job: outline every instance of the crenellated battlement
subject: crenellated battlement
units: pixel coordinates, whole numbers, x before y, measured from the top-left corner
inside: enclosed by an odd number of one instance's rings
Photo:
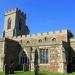
[[[34,34],[25,35],[19,36],[15,37],[17,36],[13,37],[13,39],[22,38],[28,38],[40,36],[51,35],[56,34],[67,33],[68,30],[66,29],[64,30],[62,30],[51,32],[40,33]]]
[[[26,16],[26,14],[19,9],[18,8],[15,8],[11,9],[5,12],[5,16],[13,13],[17,12],[23,15],[24,16]]]

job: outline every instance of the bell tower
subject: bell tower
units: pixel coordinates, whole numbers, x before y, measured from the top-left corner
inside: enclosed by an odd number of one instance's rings
[[[5,11],[5,15],[4,26],[4,31],[3,36],[8,38],[12,38],[12,37],[21,35],[25,35],[29,34],[29,29],[27,25],[26,24],[26,14],[17,8],[9,10],[6,12]]]

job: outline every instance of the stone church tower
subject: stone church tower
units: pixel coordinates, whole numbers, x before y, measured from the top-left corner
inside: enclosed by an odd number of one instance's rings
[[[10,38],[14,36],[22,35],[26,35],[29,34],[29,30],[26,24],[26,14],[25,14],[22,12],[17,8],[13,9],[12,9],[6,12],[5,15],[4,28],[4,32],[3,36],[9,38]]]

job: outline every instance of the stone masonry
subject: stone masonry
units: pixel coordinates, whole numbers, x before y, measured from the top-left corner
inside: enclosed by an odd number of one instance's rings
[[[3,68],[5,64],[9,65],[9,66],[13,64],[14,66],[14,70],[18,70],[33,71],[35,70],[35,66],[37,65],[38,71],[45,71],[54,72],[58,72],[62,73],[71,72],[75,71],[75,36],[71,33],[72,32],[66,29],[52,32],[41,33],[33,34],[29,34],[30,31],[27,25],[26,24],[26,14],[17,8],[9,10],[6,12],[5,13],[4,30],[3,34],[3,38],[0,38],[0,71],[3,71],[4,68]]]

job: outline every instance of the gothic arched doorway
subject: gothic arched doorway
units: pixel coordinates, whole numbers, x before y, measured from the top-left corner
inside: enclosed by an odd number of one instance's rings
[[[29,60],[25,51],[21,50],[19,54],[19,64],[20,70],[25,70],[23,71],[29,70]]]

